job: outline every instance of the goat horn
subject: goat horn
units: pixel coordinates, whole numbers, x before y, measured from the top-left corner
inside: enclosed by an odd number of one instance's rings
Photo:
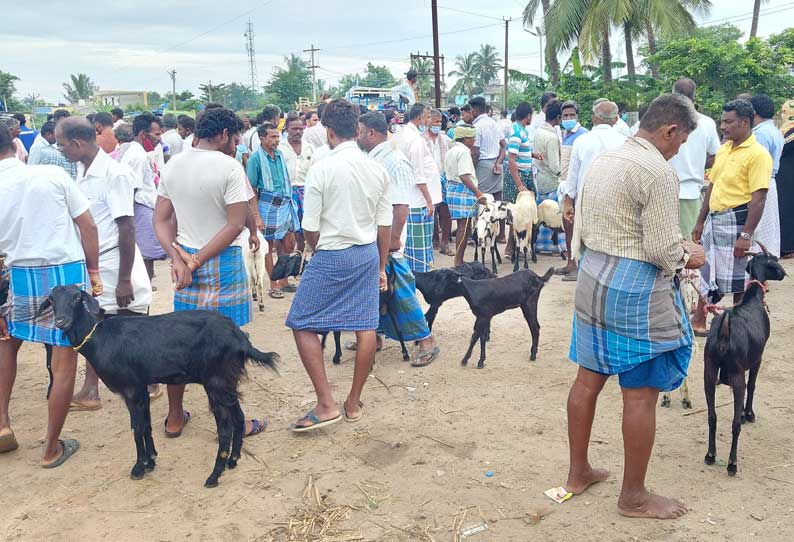
[[[758,241],[756,241],[756,242],[762,250],[765,255],[768,256],[769,256],[769,252],[768,251],[762,242]]]

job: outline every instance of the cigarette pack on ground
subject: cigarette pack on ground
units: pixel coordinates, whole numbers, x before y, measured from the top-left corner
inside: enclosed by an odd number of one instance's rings
[[[573,496],[573,493],[568,492],[565,488],[560,486],[561,487],[557,487],[551,488],[545,491],[544,494],[545,495],[559,504],[561,504],[569,499]]]

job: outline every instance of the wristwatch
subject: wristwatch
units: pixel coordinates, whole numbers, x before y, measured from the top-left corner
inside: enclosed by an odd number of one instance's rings
[[[752,235],[748,233],[744,232],[741,232],[740,235],[741,238],[745,240],[751,241],[752,239]]]

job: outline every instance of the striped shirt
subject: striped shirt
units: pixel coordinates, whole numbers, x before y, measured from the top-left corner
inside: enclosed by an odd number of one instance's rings
[[[589,167],[587,182],[582,185],[579,195],[571,253],[580,258],[584,247],[613,256],[643,261],[654,265],[670,276],[684,265],[684,254],[679,227],[679,184],[677,175],[654,145],[640,137],[629,138],[621,147],[600,154]]]
[[[531,169],[532,163],[532,143],[529,138],[526,128],[518,122],[512,123],[512,132],[508,140],[507,149],[507,154],[512,154],[517,156],[517,165],[520,170],[527,171]]]
[[[375,147],[368,153],[371,158],[383,166],[389,174],[390,180],[388,199],[392,205],[405,205],[410,206],[417,196],[418,190],[412,166],[408,159],[401,151],[392,149],[388,141],[384,141]]]
[[[498,124],[492,118],[485,114],[482,114],[474,120],[473,124],[476,129],[475,146],[479,148],[480,156],[480,160],[493,160],[498,158],[500,151],[500,141],[504,139],[502,130]]]
[[[49,146],[43,147],[37,156],[35,163],[30,165],[54,165],[62,167],[71,177],[74,181],[77,176],[77,163],[70,162],[53,144]]]

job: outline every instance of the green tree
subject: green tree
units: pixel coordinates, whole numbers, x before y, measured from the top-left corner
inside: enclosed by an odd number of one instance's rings
[[[271,97],[274,102],[284,110],[292,109],[301,97],[311,96],[312,89],[311,76],[306,62],[294,54],[284,57],[285,67],[277,67],[271,79],[264,88],[266,93]]]
[[[0,98],[6,99],[10,99],[16,92],[15,81],[19,81],[18,77],[10,73],[0,70]]]
[[[500,56],[495,47],[489,44],[481,44],[480,48],[475,54],[474,61],[483,87],[487,86],[497,75],[502,66]]]
[[[359,85],[364,86],[380,88],[389,88],[396,85],[397,81],[389,69],[385,66],[379,66],[368,62],[366,71],[363,78],[360,80]]]
[[[92,98],[94,93],[98,88],[92,81],[89,76],[83,73],[70,74],[70,82],[63,83],[64,97],[71,103],[75,103],[82,99],[83,100],[88,100]]]
[[[464,56],[460,55],[456,56],[456,69],[448,73],[449,76],[458,78],[450,93],[453,99],[460,94],[464,95],[469,99],[474,95],[482,91],[484,87],[482,83],[481,73],[477,64],[477,53],[470,53]]]
[[[417,87],[420,99],[423,97],[428,98],[434,95],[434,81],[431,76],[434,70],[434,66],[432,60],[425,58],[412,58],[410,67],[418,72],[417,81]]]
[[[201,92],[200,99],[202,102],[209,103],[219,103],[225,105],[226,89],[226,84],[220,83],[213,84],[209,81],[208,83],[199,85],[199,91]]]
[[[557,56],[557,50],[554,45],[547,38],[544,50],[545,59],[551,78],[551,83],[556,86],[559,82],[560,70],[559,62]],[[544,18],[544,22],[550,8],[550,0],[529,0],[523,11],[523,19],[524,25],[531,28],[534,24],[539,5],[542,6],[542,11]]]

